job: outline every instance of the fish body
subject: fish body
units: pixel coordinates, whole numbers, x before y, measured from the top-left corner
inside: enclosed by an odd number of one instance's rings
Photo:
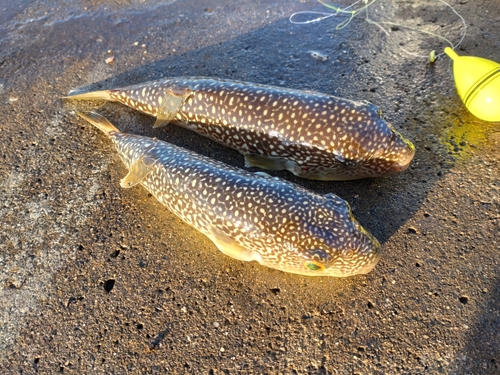
[[[266,266],[288,272],[307,275],[344,277],[368,272],[377,264],[380,254],[380,244],[354,218],[346,201],[332,194],[319,195],[284,180],[239,169],[156,139],[121,133],[100,115],[91,112],[78,114],[104,131],[112,141],[129,172],[121,183],[122,187],[130,187],[139,184],[143,185],[156,199],[184,221],[211,239],[222,252],[236,259],[247,261],[256,261]]]
[[[247,167],[255,166],[271,170],[288,170],[300,177],[321,180],[349,180],[370,177],[379,177],[405,170],[409,165],[415,153],[415,147],[397,132],[382,118],[377,107],[365,101],[352,101],[321,93],[227,80],[195,77],[191,78],[171,78],[148,82],[127,87],[81,94],[70,94],[69,99],[103,99],[121,103],[158,118],[156,125],[163,125],[171,122],[189,129],[242,153],[245,157]]]

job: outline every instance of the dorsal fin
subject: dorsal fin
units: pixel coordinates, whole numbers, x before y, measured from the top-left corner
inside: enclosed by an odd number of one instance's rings
[[[153,127],[156,128],[161,127],[167,125],[174,119],[186,100],[189,98],[192,93],[189,88],[171,88],[167,90],[167,94],[163,97],[158,109],[157,119]]]
[[[129,173],[122,179],[120,183],[121,187],[126,188],[130,188],[140,183],[151,173],[154,168],[153,163],[154,161],[147,159],[149,158],[141,157],[132,164],[129,169]]]

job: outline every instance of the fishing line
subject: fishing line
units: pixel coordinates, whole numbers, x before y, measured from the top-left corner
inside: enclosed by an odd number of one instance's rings
[[[365,14],[365,19],[367,23],[377,26],[388,38],[393,44],[397,44],[392,39],[388,30],[381,25],[394,27],[398,27],[425,34],[435,37],[446,43],[453,49],[457,48],[463,41],[466,35],[467,27],[465,20],[456,10],[453,6],[443,0],[437,0],[450,9],[460,20],[463,26],[463,31],[460,40],[455,44],[445,37],[432,32],[416,28],[411,26],[399,24],[388,21],[376,21],[370,18],[369,9],[377,0],[359,0],[343,8],[335,5],[329,2],[331,0],[318,0],[319,3],[334,11],[333,13],[329,12],[305,11],[293,13],[289,18],[289,21],[294,24],[307,24],[319,22],[334,16],[343,15],[349,18],[337,25],[335,29],[339,30],[345,27],[357,16],[363,11]],[[444,56],[444,53],[437,54],[432,50],[429,55],[425,55],[412,52],[398,45],[399,48],[408,55],[421,58],[427,58],[433,63],[438,57]],[[317,17],[303,21],[296,21],[295,18],[299,15],[313,15]],[[362,4],[359,8],[353,9],[360,4]]]

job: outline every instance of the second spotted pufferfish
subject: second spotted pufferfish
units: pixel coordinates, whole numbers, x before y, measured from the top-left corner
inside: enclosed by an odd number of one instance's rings
[[[367,273],[373,269],[379,260],[381,247],[377,240],[360,225],[354,217],[347,202],[332,194],[320,195],[276,177],[258,174],[232,167],[220,162],[159,140],[136,135],[122,133],[101,115],[91,112],[78,114],[101,130],[110,138],[129,172],[121,182],[122,187],[131,187],[139,184],[145,187],[156,199],[184,221],[210,238],[223,253],[237,259],[245,261],[256,261],[263,265],[283,271],[311,276],[332,276],[343,277]]]

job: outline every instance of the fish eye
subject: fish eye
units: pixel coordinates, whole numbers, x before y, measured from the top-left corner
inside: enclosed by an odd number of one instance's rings
[[[318,261],[310,260],[306,260],[304,264],[305,268],[306,268],[312,271],[321,271],[325,269],[325,266],[319,262]]]

